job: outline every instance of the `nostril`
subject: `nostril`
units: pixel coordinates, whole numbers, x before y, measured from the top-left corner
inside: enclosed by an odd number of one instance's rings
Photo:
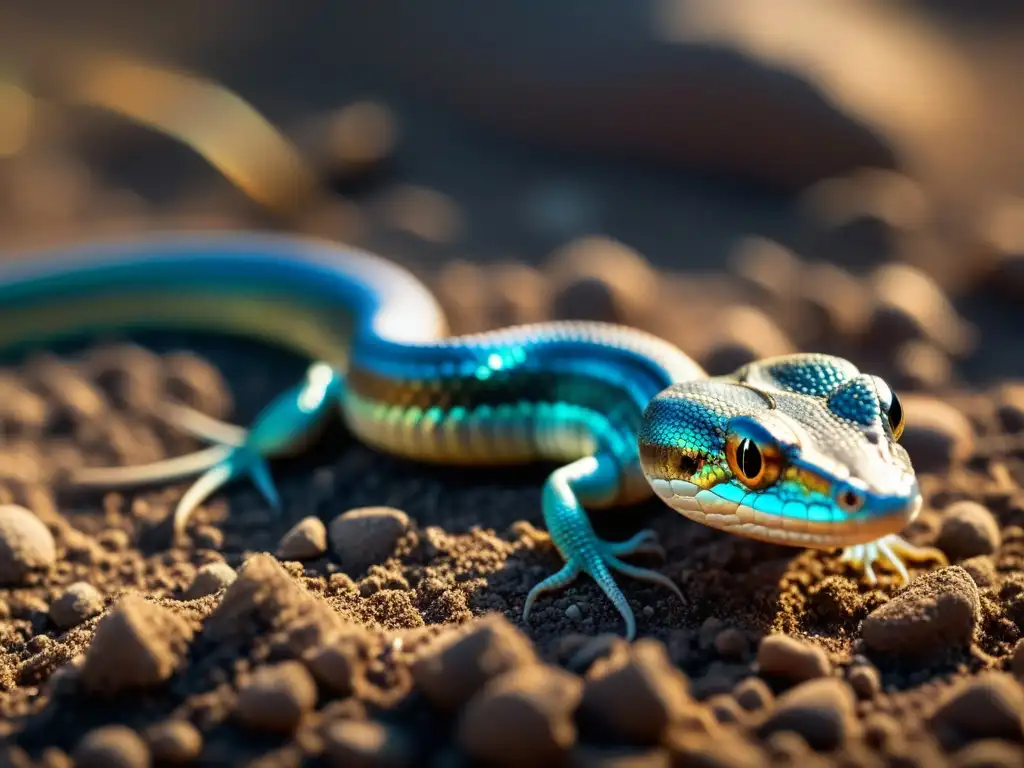
[[[848,513],[854,513],[860,510],[864,502],[864,496],[855,490],[850,488],[846,488],[839,493],[837,497],[837,503],[842,510]]]

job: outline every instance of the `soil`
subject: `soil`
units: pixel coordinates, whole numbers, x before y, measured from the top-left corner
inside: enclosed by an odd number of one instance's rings
[[[393,162],[388,107],[362,103],[294,133],[318,144],[317,169],[336,183],[287,219],[272,218],[205,169],[189,168],[191,182],[160,199],[132,191],[97,158],[115,157],[121,129],[79,141],[53,130],[7,163],[5,244],[17,246],[171,227],[274,227],[368,246],[410,266],[437,291],[458,333],[553,318],[592,318],[628,323],[671,339],[715,374],[760,357],[808,348],[842,354],[897,386],[907,410],[906,443],[921,477],[925,509],[904,534],[914,544],[939,547],[950,563],[915,562],[913,583],[901,587],[887,570],[870,586],[831,554],[743,540],[684,520],[657,502],[592,514],[599,535],[620,540],[647,526],[656,529],[667,556],[636,558],[681,586],[683,603],[659,587],[619,578],[638,621],[639,641],[627,645],[618,613],[587,577],[539,600],[528,622],[520,618],[528,589],[561,565],[541,526],[540,487],[551,466],[493,470],[439,469],[402,461],[360,445],[336,418],[308,451],[272,466],[283,503],[276,515],[248,482],[237,482],[198,509],[180,541],[171,536],[170,515],[187,484],[117,493],[83,493],[61,482],[71,467],[141,464],[202,447],[161,420],[160,407],[171,399],[242,425],[301,375],[305,362],[284,351],[233,338],[161,333],[96,337],[9,357],[0,377],[0,766],[299,765],[1024,766],[1024,390],[1016,350],[1024,277],[1024,205],[1010,198],[969,220],[954,248],[927,249],[946,233],[933,219],[913,215],[930,192],[894,170],[831,180],[794,201],[740,195],[689,179],[687,216],[708,222],[731,246],[715,271],[665,254],[682,244],[665,238],[651,255],[628,247],[630,227],[672,230],[674,192],[622,168],[567,185],[576,161],[536,160],[550,181],[533,219],[548,235],[518,241],[511,258],[486,248],[490,209],[470,194],[444,195]],[[477,147],[478,172],[514,200],[537,190],[511,168],[521,148],[487,143]],[[629,203],[613,240],[587,205],[603,195]],[[437,149],[412,123],[405,158]],[[756,235],[800,231],[803,240]],[[150,167],[140,188],[162,177]],[[467,241],[484,255],[467,258]]]

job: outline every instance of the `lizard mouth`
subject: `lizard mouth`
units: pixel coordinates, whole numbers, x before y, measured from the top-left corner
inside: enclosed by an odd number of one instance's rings
[[[860,512],[854,515],[848,514],[838,505],[813,505],[791,501],[783,506],[756,494],[745,494],[742,502],[727,500],[711,489],[703,489],[693,483],[684,480],[650,477],[649,481],[656,495],[670,507],[689,519],[709,527],[746,537],[778,544],[824,549],[867,543],[901,530],[916,517],[922,505],[922,498],[915,488],[913,493],[898,497],[868,496]]]

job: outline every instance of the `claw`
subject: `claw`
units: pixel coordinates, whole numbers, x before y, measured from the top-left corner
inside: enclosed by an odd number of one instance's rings
[[[122,488],[176,481],[200,475],[180,500],[173,515],[173,528],[176,536],[183,531],[192,512],[208,498],[234,479],[247,475],[273,509],[279,511],[282,504],[267,463],[268,458],[292,452],[304,445],[321,422],[328,406],[340,396],[344,384],[342,376],[325,364],[318,363],[310,367],[304,381],[277,397],[259,414],[250,430],[220,421],[185,406],[169,405],[163,414],[168,421],[199,438],[215,444],[208,448],[185,456],[137,467],[88,468],[73,473],[71,483],[80,487]]]
[[[612,459],[601,456],[582,459],[557,470],[549,477],[544,489],[544,517],[553,542],[566,560],[563,568],[531,589],[524,604],[523,621],[527,620],[537,597],[542,593],[569,586],[581,573],[589,574],[617,609],[625,622],[627,640],[634,640],[636,633],[636,621],[632,610],[612,574],[612,569],[631,577],[663,586],[682,600],[683,596],[679,587],[663,574],[624,562],[617,556],[643,552],[663,552],[653,531],[645,529],[624,542],[606,542],[596,535],[581,504],[586,499],[603,501],[613,497],[618,481],[618,471]]]
[[[910,575],[903,560],[918,562],[936,561],[942,566],[948,565],[948,558],[941,550],[931,547],[919,547],[908,542],[899,536],[891,534],[869,543],[844,548],[840,560],[863,572],[865,580],[872,585],[878,582],[873,566],[876,563],[886,564],[896,571],[901,583],[909,583]]]

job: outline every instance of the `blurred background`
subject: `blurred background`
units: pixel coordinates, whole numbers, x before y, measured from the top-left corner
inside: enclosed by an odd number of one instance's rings
[[[0,249],[14,258],[35,247],[156,230],[261,227],[317,235],[375,250],[412,268],[438,291],[458,332],[555,317],[615,320],[645,327],[681,345],[714,372],[726,371],[749,359],[803,348],[838,352],[878,368],[904,388],[937,389],[1024,376],[1018,348],[1024,289],[1024,145],[1017,139],[1024,109],[1024,12],[1015,2],[731,0],[555,0],[542,4],[464,0],[276,3],[260,0],[150,4],[111,0],[0,3]]]

